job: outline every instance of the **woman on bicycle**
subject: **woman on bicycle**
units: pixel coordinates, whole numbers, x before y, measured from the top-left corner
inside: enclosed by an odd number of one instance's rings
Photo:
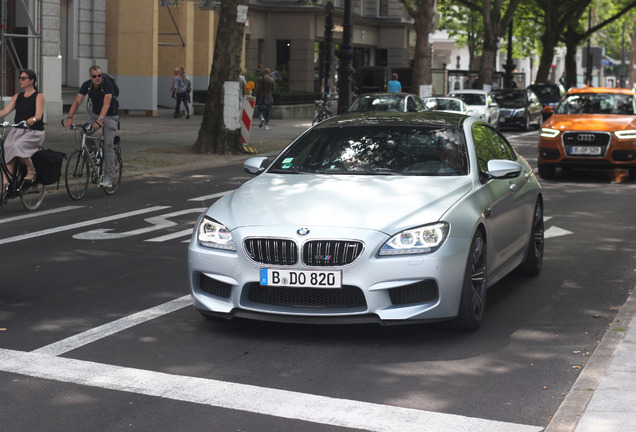
[[[4,118],[15,109],[14,124],[25,120],[27,128],[21,127],[13,128],[7,135],[5,142],[5,162],[10,173],[12,173],[16,162],[16,158],[20,158],[28,169],[24,180],[33,183],[36,179],[36,172],[31,157],[42,146],[45,136],[43,125],[43,115],[45,103],[44,95],[38,91],[36,84],[37,78],[35,72],[27,69],[20,72],[19,80],[22,91],[15,94],[5,108],[0,111],[0,118]],[[8,184],[6,177],[3,184]]]

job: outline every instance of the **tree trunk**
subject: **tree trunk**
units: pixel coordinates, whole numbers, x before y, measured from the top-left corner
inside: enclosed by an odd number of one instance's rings
[[[431,71],[432,65],[432,47],[429,41],[429,35],[435,31],[436,23],[436,0],[420,0],[414,19],[414,25],[416,33],[416,41],[414,55],[412,87],[412,93],[419,94],[419,85],[432,85],[432,75]]]
[[[226,154],[239,154],[242,150],[242,145],[240,137],[240,130],[238,100],[238,94],[228,92],[226,96],[227,89],[237,90],[239,80],[241,59],[243,50],[243,38],[245,23],[237,21],[237,6],[247,4],[248,0],[222,0],[219,15],[219,21],[215,43],[213,62],[211,67],[210,80],[202,121],[197,140],[194,144],[195,151],[199,153]]]
[[[484,36],[482,54],[480,61],[478,77],[476,84],[478,88],[482,88],[484,84],[492,85],[493,81],[493,72],[495,68],[498,41],[500,34],[501,17],[500,10],[492,12],[490,0],[484,0],[483,5],[482,14],[484,26]]]
[[[577,34],[575,29],[568,27],[565,34],[566,51],[565,62],[565,88],[566,90],[577,85],[577,67],[576,56],[580,39]]]

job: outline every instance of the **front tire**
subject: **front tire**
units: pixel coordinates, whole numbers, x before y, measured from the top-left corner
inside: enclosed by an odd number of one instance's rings
[[[472,241],[466,267],[462,292],[461,296],[458,316],[451,321],[452,327],[458,330],[474,330],[478,329],[483,319],[486,304],[487,274],[486,242],[482,233],[479,230],[475,235]]]
[[[540,177],[544,179],[551,179],[555,176],[556,168],[556,166],[539,163],[538,166],[538,172]]]
[[[540,198],[537,201],[534,212],[530,236],[524,260],[519,266],[518,269],[520,273],[530,276],[535,276],[539,274],[541,270],[544,252],[544,233],[543,210],[543,205]]]
[[[34,183],[33,185],[23,186],[20,192],[20,199],[23,205],[27,210],[31,211],[35,210],[40,207],[43,201],[45,190],[45,185],[38,183]]]
[[[65,173],[65,184],[67,192],[73,200],[80,200],[85,194],[88,188],[89,178],[89,166],[88,161],[84,155],[82,150],[77,150],[71,154],[67,162]]]

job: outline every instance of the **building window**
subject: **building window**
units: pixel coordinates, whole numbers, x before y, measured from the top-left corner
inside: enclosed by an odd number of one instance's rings
[[[389,13],[389,0],[378,0],[378,17],[388,17]]]
[[[276,40],[276,67],[280,67],[281,71],[289,72],[289,68],[291,47],[291,40]]]

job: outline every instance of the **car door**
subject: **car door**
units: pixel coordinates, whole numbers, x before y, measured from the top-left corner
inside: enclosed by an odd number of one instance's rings
[[[492,272],[503,268],[507,262],[515,256],[527,243],[529,228],[522,222],[521,211],[527,211],[527,198],[523,192],[524,187],[528,181],[528,173],[521,172],[517,177],[509,179],[488,179],[483,175],[482,189],[491,205],[483,211],[486,217],[488,248],[488,265]],[[483,123],[475,123],[472,129],[472,135],[476,151],[478,167],[482,174],[486,174],[488,161],[498,159],[517,161],[517,156],[508,142],[499,132],[492,127]]]
[[[540,126],[541,122],[541,118],[543,106],[542,105],[538,98],[533,91],[527,90],[528,107],[528,111],[530,115],[530,121],[532,124],[536,124]]]
[[[486,97],[486,107],[488,114],[488,121],[492,126],[498,127],[499,121],[499,107],[496,101],[491,93],[488,93]]]

